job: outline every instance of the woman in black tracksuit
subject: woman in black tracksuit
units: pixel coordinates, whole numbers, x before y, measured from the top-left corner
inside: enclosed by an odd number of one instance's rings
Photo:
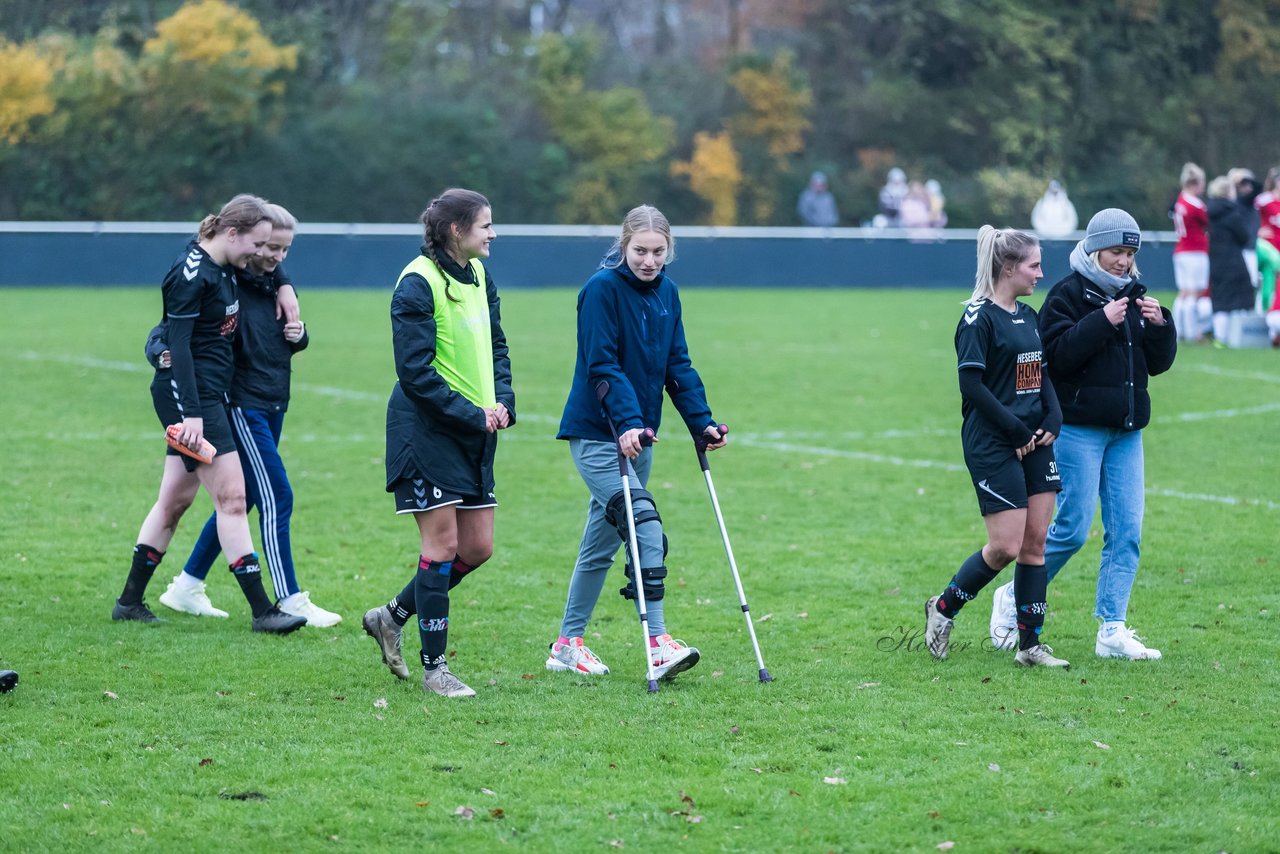
[[[395,494],[396,513],[414,515],[419,530],[421,550],[416,575],[400,594],[364,615],[363,627],[378,642],[384,663],[401,679],[409,676],[400,651],[401,626],[416,612],[422,645],[423,689],[447,697],[473,696],[475,692],[450,672],[446,659],[450,589],[492,555],[495,506],[493,467],[498,431],[514,424],[514,394],[497,290],[482,262],[494,237],[491,208],[484,196],[469,190],[451,189],[432,201],[421,217],[425,232],[422,253],[403,269],[392,297],[391,315],[397,379],[387,409],[386,490]]]

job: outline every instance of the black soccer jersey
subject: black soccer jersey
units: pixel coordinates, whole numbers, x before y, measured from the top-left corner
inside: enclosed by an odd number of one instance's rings
[[[199,399],[221,399],[229,388],[234,368],[232,343],[237,329],[239,306],[234,268],[217,265],[193,239],[167,273],[162,286],[164,309],[172,361],[172,385],[181,411],[199,411],[196,404]]]
[[[1042,372],[1046,370],[1036,311],[1020,302],[1013,314],[988,299],[968,303],[958,325],[955,340],[959,369],[976,368],[983,371],[983,382],[998,402],[1027,427],[1033,433],[1044,421],[1046,410],[1040,394]],[[966,460],[972,471],[981,471],[1008,458],[1015,449],[1002,430],[968,400],[962,400],[962,439]]]

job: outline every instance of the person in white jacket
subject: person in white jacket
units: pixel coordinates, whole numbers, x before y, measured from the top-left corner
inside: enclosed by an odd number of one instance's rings
[[[1078,229],[1078,216],[1075,208],[1061,184],[1056,180],[1051,180],[1045,193],[1035,205],[1031,214],[1032,227],[1043,238],[1059,238],[1066,237]]]

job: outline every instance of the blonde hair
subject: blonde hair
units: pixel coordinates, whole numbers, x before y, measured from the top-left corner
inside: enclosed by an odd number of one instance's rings
[[[1221,175],[1214,178],[1209,184],[1207,194],[1209,198],[1222,198],[1231,199],[1235,197],[1235,183],[1229,176]]]
[[[1135,249],[1129,270],[1128,275],[1134,278],[1140,278],[1140,272],[1138,268]],[[1089,257],[1096,266],[1101,270],[1102,264],[1099,254],[1105,249],[1100,249],[1088,254]],[[1125,248],[1123,247],[1105,247],[1108,248]]]
[[[204,217],[198,228],[198,239],[206,240],[233,228],[240,232],[252,230],[256,225],[264,220],[270,220],[266,209],[267,203],[263,198],[249,194],[238,194],[223,206],[218,214],[210,214]]]
[[[296,218],[286,209],[280,205],[272,203],[267,203],[265,207],[273,229],[296,230],[298,223]]]
[[[1188,162],[1183,165],[1180,176],[1180,185],[1184,188],[1194,183],[1204,183],[1206,175],[1203,169],[1193,162]]]
[[[1030,255],[1031,251],[1039,246],[1039,240],[1035,235],[1009,228],[998,229],[990,225],[983,225],[979,230],[977,240],[977,264],[974,290],[969,303],[991,298],[1002,269],[1007,265],[1018,265]]]
[[[624,261],[626,250],[634,236],[638,233],[648,231],[656,232],[664,237],[667,245],[666,264],[675,260],[675,240],[672,234],[669,222],[665,215],[655,207],[648,205],[641,205],[630,210],[624,218],[620,233],[606,254],[600,266],[618,268]]]

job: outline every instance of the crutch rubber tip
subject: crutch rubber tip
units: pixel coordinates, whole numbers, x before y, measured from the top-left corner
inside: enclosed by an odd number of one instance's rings
[[[767,669],[762,668],[759,672],[759,681],[763,683],[773,682],[773,677],[769,673]]]
[[[659,692],[659,686],[656,680],[649,680],[647,688],[648,693],[655,693]]]

